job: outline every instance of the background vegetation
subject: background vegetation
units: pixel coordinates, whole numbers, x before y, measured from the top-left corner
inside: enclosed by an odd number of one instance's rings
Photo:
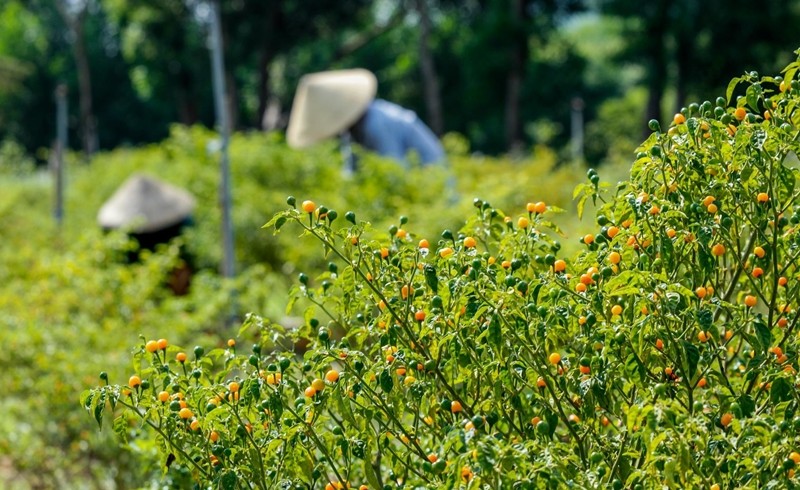
[[[0,338],[6,347],[0,355],[4,439],[0,446],[4,481],[13,486],[132,488],[161,474],[153,447],[138,442],[119,450],[110,431],[99,432],[77,403],[78,393],[97,382],[98,373],[105,370],[113,380],[128,375],[130,347],[140,338],[167,334],[174,345],[220,345],[238,329],[228,322],[232,309],[230,292],[235,289],[238,313],[255,312],[278,323],[296,324],[286,320],[289,285],[300,271],[323,267],[326,262],[318,246],[290,232],[275,236],[260,228],[291,194],[321,196],[329,205],[371,215],[376,233],[386,233],[403,213],[418,231],[434,239],[444,225],[458,230],[462,216],[472,209],[471,196],[480,195],[491,202],[520,205],[531,196],[530,180],[543,184],[534,195],[564,208],[570,207],[571,190],[584,172],[576,167],[555,168],[556,154],[544,148],[537,150],[536,159],[519,162],[494,158],[473,158],[451,153],[457,200],[441,199],[448,175],[427,171],[402,172],[394,163],[364,154],[371,170],[347,179],[340,173],[338,149],[325,145],[309,153],[288,150],[278,135],[238,134],[232,143],[235,230],[238,273],[235,283],[225,283],[215,269],[221,254],[216,196],[218,173],[216,161],[205,152],[213,133],[200,127],[173,126],[170,137],[159,144],[102,153],[88,166],[77,161],[70,162],[65,225],[58,229],[50,215],[50,181],[35,173],[3,173],[0,205],[0,309],[3,313]],[[166,273],[178,258],[176,243],[134,265],[123,264],[124,253],[132,245],[122,233],[101,234],[94,221],[100,205],[134,171],[145,172],[190,190],[198,199],[194,225],[182,239],[198,265],[188,296],[174,297],[166,287]],[[583,225],[565,212],[561,224],[574,237]],[[302,303],[288,315],[302,316]]]
[[[748,75],[732,80],[725,95],[677,113],[666,131],[653,119],[651,136],[639,147],[628,179],[612,187],[591,168],[576,189],[579,214],[587,201],[601,202],[592,232],[583,235],[578,251],[566,251],[550,222],[552,206],[532,201],[508,213],[478,199],[463,228],[443,231],[433,243],[404,217],[386,231],[372,228],[350,210],[340,219],[334,208],[288,197],[287,208],[264,225],[277,231],[302,230],[301,238],[321,244],[328,264],[298,276],[289,296],[308,303],[301,326],[287,338],[308,343],[302,354],[274,346],[284,336],[283,329],[260,317],[251,317],[224,349],[171,347],[167,340],[142,339],[133,350],[133,375],[120,383],[103,376],[99,387],[81,394],[82,405],[99,422],[113,418],[114,431],[128,441],[130,424],[146,429],[131,440],[154,441],[174,476],[221,488],[367,489],[424,488],[494,489],[595,488],[793,488],[800,457],[797,362],[798,196],[798,61],[777,77]]]
[[[466,136],[473,151],[496,154],[512,150],[526,152],[532,143],[550,144],[559,149],[561,159],[570,159],[571,110],[574,98],[582,100],[587,134],[597,135],[601,126],[612,140],[587,139],[585,158],[594,165],[613,155],[617,136],[639,141],[648,119],[666,120],[689,100],[702,100],[718,93],[729,79],[747,69],[771,74],[791,61],[791,49],[800,43],[793,27],[800,18],[800,2],[793,0],[755,4],[746,0],[697,2],[690,0],[640,2],[629,0],[369,0],[317,1],[312,10],[301,0],[238,1],[221,2],[230,114],[237,130],[282,129],[299,77],[308,72],[358,66],[372,69],[379,78],[379,95],[416,110],[438,134],[456,131]],[[172,123],[211,125],[213,118],[208,47],[208,0],[1,0],[0,9],[0,138],[17,140],[30,153],[49,147],[54,136],[53,93],[58,82],[69,87],[70,144],[86,153],[166,138]]]
[[[291,194],[368,216],[378,233],[407,216],[417,232],[435,239],[444,227],[458,230],[477,196],[502,209],[514,209],[540,199],[568,211],[554,218],[565,234],[564,253],[576,250],[589,224],[578,221],[571,200],[573,187],[585,177],[586,165],[604,165],[603,176],[613,182],[625,175],[650,117],[666,122],[687,102],[721,95],[729,79],[747,70],[774,74],[793,57],[800,1],[769,2],[755,7],[750,1],[707,2],[698,14],[694,1],[552,0],[349,0],[308,2],[283,0],[222,2],[230,113],[237,129],[231,148],[238,278],[230,284],[219,277],[218,157],[209,150],[215,141],[207,34],[207,4],[200,0],[0,0],[0,283],[0,384],[5,387],[0,424],[0,480],[10,488],[130,488],[161,479],[162,468],[154,447],[140,440],[120,448],[109,432],[98,432],[77,404],[78,393],[95,383],[101,369],[117,380],[129,374],[129,348],[140,338],[168,332],[172,343],[219,345],[235,330],[229,323],[231,312],[256,312],[281,323],[286,315],[286,289],[298,272],[326,266],[318,247],[287,232],[276,236],[260,228]],[[298,78],[309,71],[362,66],[378,74],[380,95],[416,110],[443,138],[451,161],[448,170],[402,172],[392,163],[363,153],[366,172],[345,178],[333,142],[301,153],[287,149],[281,133]],[[178,260],[178,243],[148,256],[139,264],[123,266],[122,257],[132,245],[122,234],[103,234],[94,226],[98,207],[131,173],[143,171],[185,188],[199,198],[194,225],[182,239],[198,266],[189,296],[173,297],[165,286],[165,271]],[[68,86],[70,153],[68,157],[66,219],[60,228],[52,220],[52,182],[44,167],[51,157],[55,127],[53,92],[60,82]],[[583,150],[570,146],[572,107],[578,97],[583,102]],[[450,178],[455,192],[445,192]]]

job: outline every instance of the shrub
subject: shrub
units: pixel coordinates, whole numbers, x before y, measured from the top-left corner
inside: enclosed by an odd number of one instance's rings
[[[174,127],[170,137],[159,144],[100,153],[87,164],[68,154],[65,218],[61,228],[51,218],[52,184],[46,173],[0,172],[0,340],[7,348],[0,352],[0,383],[4,387],[0,428],[7,436],[0,439],[3,482],[12,488],[132,488],[161,477],[163,462],[155,458],[155,440],[137,437],[128,444],[119,445],[112,431],[97,432],[77,401],[77,394],[93,384],[99,371],[106,371],[110,380],[127,379],[130,371],[129,347],[142,335],[148,338],[168,337],[173,344],[198,343],[210,349],[221,345],[236,329],[226,324],[231,312],[229,291],[236,289],[239,312],[256,311],[273,322],[284,317],[288,298],[284,293],[298,272],[328,267],[318,245],[287,232],[276,236],[259,229],[284,202],[286,193],[311,194],[340,209],[368,212],[376,229],[386,230],[405,212],[418,232],[431,235],[442,226],[455,227],[472,203],[464,198],[453,204],[441,198],[445,172],[413,169],[407,173],[388,161],[364,154],[364,171],[347,180],[341,175],[338,151],[330,144],[304,152],[290,150],[276,134],[235,134],[231,146],[238,275],[234,282],[224,281],[215,270],[221,253],[217,201],[218,160],[205,151],[214,134],[202,128]],[[127,265],[120,259],[132,244],[121,233],[103,234],[95,226],[99,207],[132,172],[144,172],[191,191],[198,199],[195,224],[182,240],[199,265],[188,295],[174,298],[166,287],[165,273],[177,259],[177,242],[145,257],[140,264]],[[470,196],[478,189],[498,204],[523,203],[531,179],[541,183],[543,198],[564,208],[580,175],[566,168],[551,171],[551,160],[539,155],[521,161],[453,155],[452,172],[461,195]],[[173,471],[162,484],[183,487],[184,475]]]
[[[127,384],[107,384],[82,394],[82,405],[99,421],[108,413],[119,436],[129,438],[131,424],[144,427],[156,440],[165,461],[203,485],[264,488],[588,488],[792,487],[796,463],[800,462],[797,374],[798,207],[796,182],[798,62],[777,78],[746,75],[733,81],[725,98],[689,106],[665,132],[653,121],[653,133],[639,149],[628,181],[611,188],[592,169],[576,191],[579,209],[589,200],[598,203],[595,230],[582,238],[583,250],[565,256],[550,221],[552,209],[543,202],[533,202],[508,214],[478,199],[473,215],[459,232],[444,231],[439,238],[415,234],[413,223],[400,219],[386,235],[351,213],[292,199],[267,225],[277,231],[291,227],[322,246],[328,265],[322,273],[300,274],[290,296],[307,304],[304,325],[293,334],[252,316],[239,334],[252,333],[256,343],[243,347],[231,340],[226,349],[159,347],[144,340],[135,350],[133,375]],[[310,342],[305,353],[273,350],[271,345],[285,336]]]
[[[35,162],[30,156],[26,154],[24,147],[13,139],[8,139],[0,140],[0,174],[4,174],[7,176],[25,176],[31,174],[35,168]]]

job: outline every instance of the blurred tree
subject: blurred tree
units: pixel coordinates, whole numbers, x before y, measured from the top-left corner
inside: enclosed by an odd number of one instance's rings
[[[456,57],[440,54],[445,87],[459,87],[445,96],[445,104],[456,129],[468,135],[478,149],[491,152],[506,151],[519,147],[528,139],[523,125],[541,117],[566,121],[569,117],[569,102],[575,93],[568,93],[581,83],[580,69],[581,64],[571,47],[555,39],[556,30],[570,15],[583,9],[583,2],[579,0],[484,0],[454,7],[451,13],[452,17],[440,26],[445,45]],[[559,112],[547,111],[557,106]],[[543,88],[547,86],[553,90],[549,93]]]
[[[444,124],[440,127],[447,128],[446,112],[441,95],[439,65],[442,58],[453,57],[441,43],[439,24],[443,19],[447,19],[450,0],[423,0],[424,6],[418,0],[390,1],[376,0],[361,22],[334,38],[323,41],[313,40],[295,47],[279,59],[283,75],[279,95],[289,104],[299,77],[309,71],[357,67],[362,67],[373,71],[379,80],[378,96],[414,110],[433,130],[437,109],[440,113]],[[427,42],[422,34],[422,17],[427,17],[430,23]],[[447,87],[457,91],[459,87]],[[423,64],[422,58],[429,57]]]
[[[581,1],[524,1],[522,14],[515,0],[456,1],[452,0],[409,0],[390,4],[395,6],[392,13],[375,16],[392,19],[375,22],[378,28],[362,32],[378,32],[376,36],[357,35],[356,39],[370,39],[365,43],[357,43],[354,50],[332,49],[328,42],[313,42],[291,51],[291,64],[285,63],[284,77],[288,84],[302,74],[302,67],[362,66],[375,72],[379,80],[379,95],[417,111],[433,129],[436,125],[436,104],[441,105],[443,131],[457,131],[469,136],[473,149],[494,153],[508,150],[510,140],[526,143],[531,140],[526,128],[533,118],[561,118],[559,124],[567,124],[569,117],[569,102],[582,83],[581,68],[584,64],[571,48],[555,38],[556,28],[581,7]],[[513,24],[519,34],[515,42],[509,39]],[[512,69],[512,59],[523,59],[522,65]],[[431,26],[425,27],[424,16],[429,18]],[[528,45],[537,47],[531,52]],[[399,15],[402,21],[394,23]]]
[[[40,96],[36,92],[37,85],[35,79],[38,71],[45,62],[48,45],[45,29],[40,19],[24,7],[21,1],[15,0],[0,1],[0,68],[0,140],[8,138],[19,141],[27,146],[29,128],[26,124],[27,108]]]
[[[163,103],[172,102],[176,120],[184,124],[194,124],[198,122],[211,123],[213,119],[209,78],[210,60],[206,45],[206,38],[203,27],[198,21],[197,14],[184,0],[105,0],[104,5],[120,34],[122,55],[130,67],[130,77],[139,97],[145,100],[156,99]]]
[[[520,96],[525,74],[525,69],[529,56],[529,37],[533,34],[526,31],[532,23],[530,19],[534,2],[526,2],[522,0],[509,0],[508,11],[508,51],[509,65],[507,71],[505,106],[505,142],[508,150],[519,149],[522,145],[521,137]]]
[[[800,19],[800,0],[756,4],[747,0],[708,0],[701,5],[692,0],[361,0],[227,0],[222,2],[229,108],[239,127],[281,128],[280,107],[289,107],[298,77],[312,71],[360,66],[373,70],[380,80],[379,95],[417,111],[436,132],[457,131],[467,136],[474,150],[493,154],[542,142],[559,148],[567,145],[571,99],[579,95],[586,103],[585,120],[590,124],[601,109],[609,117],[626,117],[662,119],[662,111],[680,108],[689,99],[702,100],[722,93],[726,81],[747,69],[770,73],[787,63],[798,42],[791,26]],[[49,146],[54,134],[52,89],[61,81],[70,87],[70,143],[87,151],[162,139],[172,122],[212,124],[213,115],[205,21],[207,0],[0,0],[0,138],[15,138],[30,151]],[[612,19],[623,30],[598,32],[595,45],[623,44],[624,49],[586,51],[564,28],[589,5],[597,18]],[[605,100],[619,97],[641,83],[648,88],[634,99],[604,106]],[[587,145],[588,159],[601,161],[612,145]],[[645,99],[646,115],[632,108]],[[621,136],[629,125],[620,123],[618,132]]]
[[[427,112],[429,126],[435,134],[441,135],[443,131],[443,121],[442,108],[437,71],[430,43],[430,37],[432,29],[432,21],[428,0],[414,0],[413,5],[419,18],[419,53],[421,76],[423,83],[423,90]]]
[[[97,151],[99,144],[97,132],[97,122],[93,108],[93,97],[90,64],[86,41],[85,25],[90,8],[96,9],[97,7],[93,0],[55,0],[55,4],[67,27],[71,44],[77,72],[79,91],[80,127],[81,139],[84,153],[89,157]]]
[[[652,119],[661,120],[661,105],[667,85],[668,55],[667,41],[666,37],[669,31],[669,23],[668,14],[670,5],[684,0],[655,0],[644,2],[633,0],[600,0],[605,13],[626,18],[624,36],[628,41],[620,58],[633,60],[645,66],[645,80],[648,90],[644,121],[641,126],[642,135],[648,134],[647,120]]]
[[[89,152],[122,144],[156,140],[165,136],[170,122],[211,124],[213,116],[209,79],[209,54],[207,50],[203,0],[0,0],[0,53],[3,78],[0,90],[0,118],[7,123],[0,127],[0,138],[13,135],[31,151],[49,145],[54,133],[52,91],[58,82],[66,80],[77,103],[70,103],[70,112],[80,114],[70,118],[70,133],[80,128],[81,138],[69,137]],[[353,32],[368,32],[371,0],[322,1],[309,8],[305,2],[238,0],[223,3],[228,77],[232,115],[242,110],[250,125],[258,125],[270,96],[269,77],[272,60],[313,40],[345,47],[340,41]]]
[[[22,82],[31,71],[24,62],[13,57],[0,55],[0,91],[7,92],[16,92],[22,88]]]
[[[642,132],[647,134],[646,121],[650,119],[663,120],[664,101],[668,94],[673,97],[675,113],[690,99],[710,98],[724,91],[727,81],[745,71],[775,72],[792,58],[791,53],[800,40],[793,29],[786,29],[800,21],[800,0],[791,0],[768,2],[754,2],[746,0],[708,0],[700,4],[694,0],[654,0],[647,2],[635,0],[599,0],[602,12],[625,19],[627,48],[619,59],[641,63],[646,69],[645,82],[648,88],[648,98]]]
[[[168,125],[177,118],[164,110],[172,104],[168,97],[147,100],[139,97],[133,89],[129,68],[120,54],[119,32],[109,20],[103,3],[98,0],[0,0],[0,55],[16,59],[25,70],[19,83],[0,90],[0,118],[7,123],[0,125],[0,138],[11,137],[22,143],[30,153],[50,146],[55,134],[55,108],[53,92],[58,83],[67,83],[70,96],[69,139],[72,147],[86,149],[88,141],[93,148],[108,148],[121,144],[156,140],[166,136]],[[79,15],[83,42],[82,54],[76,57],[74,30],[68,26],[67,22],[75,22],[74,15]],[[85,139],[83,115],[89,113],[97,121],[94,134]],[[39,152],[40,161],[46,160],[46,154]],[[86,103],[86,92],[90,92],[90,104]]]
[[[372,19],[370,7],[373,2],[369,0],[316,0],[311,4],[302,0],[235,0],[222,3],[223,27],[225,32],[226,54],[230,85],[236,94],[243,88],[255,97],[237,97],[242,103],[240,107],[246,116],[248,126],[261,128],[271,96],[270,79],[273,61],[312,40],[340,46],[342,34],[352,29],[366,30]],[[257,103],[248,105],[247,101],[253,99]]]
[[[31,71],[29,66],[24,62],[12,57],[4,55],[0,55],[0,106],[11,95],[19,94],[23,93],[24,88],[23,83]],[[13,116],[0,111],[0,127],[5,128],[5,131],[0,130],[0,140],[3,140],[4,133],[11,137],[15,131],[11,130],[11,127],[14,123]]]
[[[705,24],[696,37],[696,42],[690,52],[692,56],[683,59],[687,96],[703,99],[714,97],[723,91],[730,80],[746,71],[754,70],[766,74],[777,75],[782,68],[795,59],[794,50],[800,47],[800,37],[794,27],[800,23],[800,0],[790,0],[755,2],[744,0],[713,0],[696,15]],[[678,98],[680,105],[686,104],[688,98]]]

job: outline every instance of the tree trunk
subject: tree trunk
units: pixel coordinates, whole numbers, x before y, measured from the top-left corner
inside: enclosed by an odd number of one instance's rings
[[[648,127],[648,121],[654,119],[658,121],[662,121],[661,102],[664,95],[666,70],[663,63],[654,60],[650,71],[650,75],[648,85],[648,97],[647,101],[645,119],[643,127],[643,134],[644,138],[648,137],[651,131]]]
[[[265,125],[270,93],[269,85],[270,81],[269,66],[272,60],[269,50],[264,45],[259,55],[257,64],[258,80],[257,88],[258,102],[255,125],[262,130],[265,131],[275,128],[269,128]]]
[[[84,36],[84,22],[86,10],[83,10],[75,20],[73,32],[75,36],[74,52],[77,68],[79,87],[79,98],[80,114],[83,148],[86,155],[91,157],[98,149],[99,143],[98,139],[96,118],[93,111],[92,85],[89,61]]]
[[[673,3],[673,8],[680,9],[675,17],[681,19],[674,30],[674,34],[676,38],[676,49],[675,56],[677,77],[676,86],[675,113],[679,112],[687,100],[687,87],[692,76],[693,65],[693,53],[696,43],[696,34],[700,29],[698,19],[702,18],[699,7],[692,1],[687,2]]]
[[[667,1],[660,1],[658,12],[654,20],[649,38],[651,39],[648,50],[650,65],[648,80],[648,97],[645,118],[643,126],[643,136],[646,140],[651,131],[648,127],[648,121],[654,119],[658,121],[662,120],[661,104],[665,91],[667,72],[667,57],[665,45],[666,28],[664,24],[667,12]]]
[[[59,0],[56,5],[70,32],[73,37],[72,52],[75,60],[77,71],[79,94],[80,130],[83,152],[88,156],[93,155],[98,149],[99,144],[97,132],[97,124],[93,109],[92,88],[90,66],[86,47],[84,25],[88,7],[86,3],[79,5],[80,10],[74,15],[69,12],[68,6],[64,4],[64,0]]]
[[[520,107],[521,89],[524,76],[524,69],[528,56],[528,41],[524,26],[525,16],[524,4],[522,0],[511,0],[511,22],[514,27],[512,34],[510,51],[510,63],[506,86],[505,112],[506,146],[509,151],[513,151],[522,145],[521,134],[521,124]]]
[[[230,67],[231,63],[226,63],[226,87],[227,91],[226,98],[226,106],[228,113],[231,131],[235,131],[238,127],[239,117],[238,94],[238,85]]]
[[[176,95],[176,101],[180,123],[187,125],[192,125],[198,123],[198,113],[192,90],[192,76],[185,67],[181,66],[178,70],[177,76]]]
[[[429,40],[431,29],[431,23],[430,14],[428,9],[427,0],[416,0],[416,7],[420,17],[420,33],[419,48],[420,64],[423,86],[423,90],[428,118],[428,122],[433,132],[438,135],[441,135],[443,131],[443,120],[438,78],[434,61],[429,45]]]
[[[270,83],[270,66],[276,55],[276,48],[271,44],[269,36],[265,33],[260,45],[257,63],[258,77],[257,91],[258,97],[258,107],[255,124],[264,131],[274,129],[269,127],[264,123],[268,120],[267,113],[270,107],[271,96]],[[286,29],[286,25],[288,21],[285,16],[284,7],[280,2],[270,2],[272,7],[265,21],[264,30],[270,32],[282,32]]]
[[[692,47],[684,45],[681,39],[678,39],[676,49],[676,79],[675,83],[676,93],[674,113],[679,113],[687,97],[687,73],[690,61],[690,54],[689,50]]]

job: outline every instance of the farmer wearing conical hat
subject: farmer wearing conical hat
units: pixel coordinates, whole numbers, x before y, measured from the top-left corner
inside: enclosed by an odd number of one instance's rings
[[[143,234],[152,233],[170,228],[181,224],[190,217],[195,206],[195,200],[192,195],[183,190],[146,175],[136,174],[127,179],[103,205],[97,215],[98,222],[104,229],[123,229],[135,234]]]
[[[98,223],[105,230],[119,229],[128,233],[130,237],[137,241],[140,249],[154,250],[158,244],[165,244],[181,234],[183,227],[191,223],[191,219],[195,204],[195,199],[190,193],[146,175],[136,174],[127,179],[101,207],[97,216]],[[190,259],[183,249],[181,253],[182,265],[172,271],[169,280],[169,286],[177,294],[185,294],[188,289],[191,273]],[[129,254],[128,260],[133,261],[138,260],[138,252]]]
[[[295,95],[286,135],[288,144],[294,148],[306,147],[332,136],[343,136],[345,140],[349,137],[366,148],[406,164],[409,152],[415,152],[423,166],[444,161],[445,155],[438,138],[419,118],[414,112],[382,99],[375,99],[378,81],[370,71],[363,69],[350,69],[309,74],[302,77]]]

